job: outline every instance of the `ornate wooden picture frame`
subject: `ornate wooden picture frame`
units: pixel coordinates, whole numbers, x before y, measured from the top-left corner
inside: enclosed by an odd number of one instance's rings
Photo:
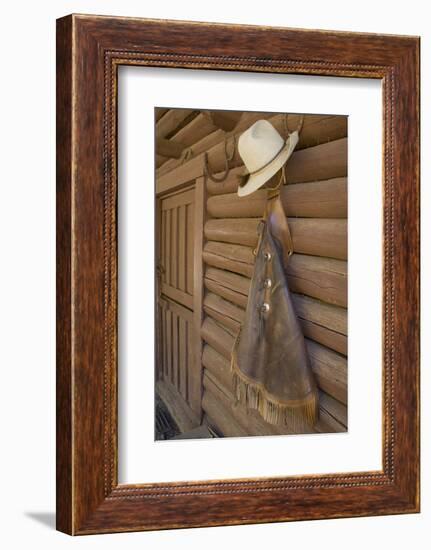
[[[419,512],[419,39],[414,37],[176,21],[71,15],[57,21],[57,529],[69,534],[83,534],[406,513]],[[150,483],[134,485],[118,484],[117,297],[117,101],[118,67],[123,65],[272,73],[380,79],[383,91],[383,384],[382,470],[293,476]]]

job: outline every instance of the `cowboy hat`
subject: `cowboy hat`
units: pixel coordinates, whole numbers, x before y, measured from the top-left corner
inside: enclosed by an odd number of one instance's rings
[[[258,120],[239,137],[238,144],[238,151],[248,172],[245,175],[245,182],[239,186],[237,192],[240,197],[248,195],[258,189],[268,181],[287,161],[298,143],[299,135],[297,130],[289,134],[286,143],[278,132],[268,120]]]

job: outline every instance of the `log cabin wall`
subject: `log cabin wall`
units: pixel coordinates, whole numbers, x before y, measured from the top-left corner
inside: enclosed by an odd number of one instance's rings
[[[258,119],[267,118],[281,134],[286,138],[286,118],[284,114],[260,113],[243,113],[234,130],[228,133],[216,127],[208,113],[184,109],[159,109],[157,113],[156,133],[157,195],[163,198],[173,188],[186,189],[191,182],[201,186],[200,193],[204,203],[201,228],[196,228],[200,250],[195,268],[195,290],[202,289],[193,316],[193,348],[196,365],[192,372],[199,373],[201,413],[199,421],[207,423],[226,436],[279,434],[287,430],[267,424],[256,411],[247,411],[235,402],[230,374],[230,354],[234,340],[244,316],[254,259],[252,251],[257,241],[257,223],[264,210],[265,191],[258,191],[243,199],[237,196],[237,175],[244,169],[237,149],[230,163],[231,171],[222,183],[203,177],[205,152],[212,171],[218,176],[223,174],[225,163],[225,150],[232,152],[234,134],[238,136]],[[346,431],[347,424],[347,118],[342,116],[306,115],[298,146],[286,166],[287,183],[282,191],[282,198],[294,244],[294,253],[289,262],[288,280],[297,314],[302,326],[312,367],[320,390],[320,419],[313,431],[326,432]],[[294,129],[300,117],[291,114],[288,118],[289,128]]]

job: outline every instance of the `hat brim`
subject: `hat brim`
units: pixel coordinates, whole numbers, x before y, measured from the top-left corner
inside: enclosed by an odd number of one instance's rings
[[[243,197],[252,193],[264,185],[287,161],[293,152],[298,142],[299,137],[297,131],[295,131],[290,134],[288,139],[279,154],[263,169],[257,173],[251,175],[248,179],[246,184],[238,187],[237,193],[239,197]]]

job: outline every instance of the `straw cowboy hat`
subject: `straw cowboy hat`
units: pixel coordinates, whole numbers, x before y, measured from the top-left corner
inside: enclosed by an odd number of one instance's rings
[[[248,172],[242,177],[238,190],[238,196],[242,197],[250,194],[258,189],[268,181],[287,161],[298,143],[299,135],[297,130],[291,132],[285,142],[281,136],[268,120],[258,120],[248,129],[241,135],[238,141],[238,151],[243,161]]]

